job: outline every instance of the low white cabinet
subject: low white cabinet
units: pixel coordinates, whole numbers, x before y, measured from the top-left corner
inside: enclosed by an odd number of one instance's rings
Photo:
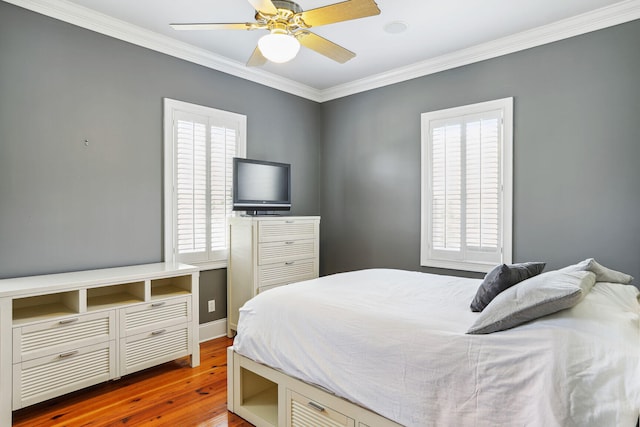
[[[158,263],[144,265],[0,280],[0,425],[11,425],[11,412],[29,405],[181,357],[191,355],[191,366],[199,366],[198,323],[197,313],[199,273],[198,268],[182,264]]]
[[[233,217],[230,221],[230,248],[227,273],[227,285],[228,311],[227,316],[228,336],[233,337],[237,328],[240,307],[247,301],[259,293],[275,287],[318,277],[319,271],[319,230],[320,216],[287,216],[259,217]]]

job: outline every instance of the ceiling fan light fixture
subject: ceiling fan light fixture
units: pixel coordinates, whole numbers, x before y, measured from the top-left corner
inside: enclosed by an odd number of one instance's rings
[[[273,63],[284,63],[293,59],[297,54],[300,48],[300,43],[294,36],[286,33],[273,32],[260,38],[258,42],[259,49],[263,56]]]

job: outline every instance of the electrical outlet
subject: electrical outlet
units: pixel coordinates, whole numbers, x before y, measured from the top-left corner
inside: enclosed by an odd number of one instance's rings
[[[215,300],[209,300],[208,303],[208,312],[214,312],[215,310]]]

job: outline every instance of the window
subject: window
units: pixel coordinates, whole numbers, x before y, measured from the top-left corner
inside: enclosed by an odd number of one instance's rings
[[[165,260],[189,263],[211,268],[226,266],[228,242],[228,218],[232,213],[232,157],[246,157],[246,116],[164,98],[165,177]]]
[[[421,265],[425,266],[484,272],[489,271],[495,264],[512,262],[512,122],[513,98],[503,99],[422,114],[422,184]]]

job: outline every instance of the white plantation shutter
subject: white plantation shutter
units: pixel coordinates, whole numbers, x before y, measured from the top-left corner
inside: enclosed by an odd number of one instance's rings
[[[461,127],[459,123],[443,124],[433,129],[432,136],[432,177],[433,181],[432,188],[432,232],[433,246],[440,250],[460,250],[461,246],[462,185],[461,142]]]
[[[211,251],[224,251],[228,246],[228,218],[232,213],[232,177],[233,159],[237,154],[237,129],[223,126],[211,126],[211,133],[211,214],[212,221],[211,236]]]
[[[232,157],[244,157],[245,150],[246,116],[166,99],[165,100],[165,259],[202,265],[209,263],[212,267],[221,266],[226,260],[228,244],[228,218],[232,213]]]
[[[191,258],[193,261],[205,260],[207,239],[207,145],[206,118],[189,117],[181,116],[184,118],[175,120],[176,160],[176,169],[177,227],[177,253],[182,254],[202,254]]]
[[[423,114],[423,157],[422,228],[421,265],[479,271],[487,271],[497,263],[511,261],[511,123],[512,99],[501,100]]]
[[[500,249],[500,231],[501,201],[500,197],[501,187],[500,159],[501,131],[501,119],[500,114],[498,110],[495,117],[491,117],[490,112],[480,117],[467,117],[465,125],[466,130],[466,245],[470,250],[496,252]]]

